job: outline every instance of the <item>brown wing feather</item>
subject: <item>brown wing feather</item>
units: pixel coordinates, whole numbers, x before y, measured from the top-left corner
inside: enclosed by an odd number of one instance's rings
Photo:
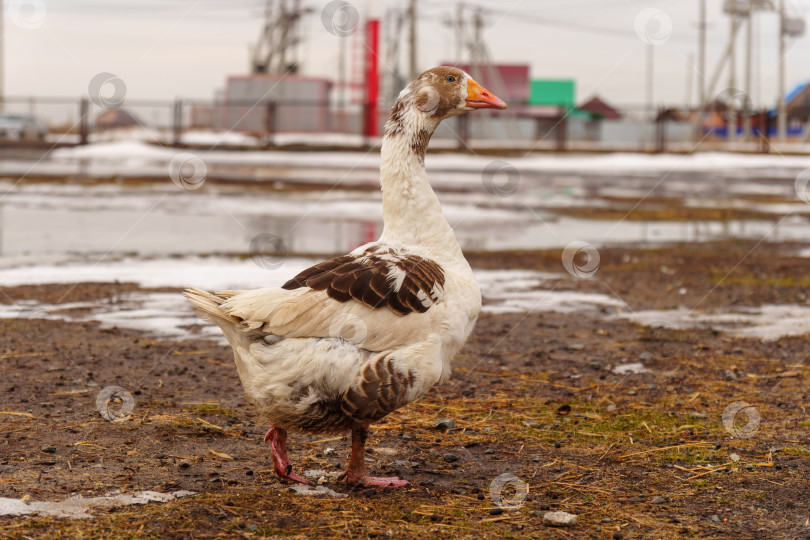
[[[432,305],[441,301],[441,297],[433,292],[444,288],[444,273],[440,266],[432,261],[416,255],[398,252],[388,247],[376,245],[368,248],[361,256],[345,255],[321,262],[303,271],[283,285],[284,289],[291,290],[303,287],[325,291],[332,298],[341,302],[357,301],[375,309],[386,306],[396,313],[402,315],[415,312],[424,313]],[[400,286],[396,288],[396,274],[404,271],[404,278],[400,275]]]

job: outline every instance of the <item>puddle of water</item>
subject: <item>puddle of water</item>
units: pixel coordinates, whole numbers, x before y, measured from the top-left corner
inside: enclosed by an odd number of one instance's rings
[[[237,191],[184,192],[165,186],[145,188],[61,186],[41,185],[15,186],[0,204],[0,256],[59,254],[102,254],[179,255],[250,252],[251,241],[259,234],[269,234],[281,240],[276,247],[285,254],[318,253],[343,253],[378,237],[383,227],[378,193],[353,193],[336,190],[327,195],[322,193],[244,194]],[[547,198],[534,192],[509,200],[472,193],[441,194],[446,214],[463,249],[489,251],[561,248],[576,240],[596,245],[636,243],[699,242],[727,238],[760,238],[803,241],[810,236],[810,221],[804,216],[795,216],[779,221],[681,222],[648,222],[593,220],[554,215],[552,210],[560,206],[582,206],[583,198],[564,194]],[[773,212],[790,211],[795,205],[781,204]]]
[[[91,510],[106,510],[112,508],[138,504],[139,505],[155,502],[164,503],[180,498],[196,494],[190,491],[181,490],[169,493],[162,493],[150,491],[145,491],[128,494],[116,493],[101,497],[85,498],[79,495],[73,496],[61,501],[51,502],[25,502],[19,499],[5,498],[0,498],[0,516],[15,516],[35,514],[59,518],[93,518]]]

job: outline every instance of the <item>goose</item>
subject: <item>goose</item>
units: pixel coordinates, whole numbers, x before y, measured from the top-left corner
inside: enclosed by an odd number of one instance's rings
[[[397,477],[378,478],[367,475],[364,454],[370,424],[424,395],[432,386],[449,378],[452,361],[472,331],[481,309],[480,289],[426,176],[424,161],[428,142],[441,120],[477,109],[504,109],[508,106],[457,67],[441,66],[424,71],[400,93],[385,124],[381,148],[380,180],[382,189],[383,231],[378,240],[307,268],[280,287],[209,292],[195,288],[186,289],[185,294],[200,316],[218,325],[232,347],[237,370],[246,398],[272,423],[263,440],[270,445],[274,469],[280,478],[305,484],[309,482],[294,472],[287,451],[288,430],[316,433],[351,433],[351,451],[347,468],[338,478],[353,486],[396,488],[409,483]]]

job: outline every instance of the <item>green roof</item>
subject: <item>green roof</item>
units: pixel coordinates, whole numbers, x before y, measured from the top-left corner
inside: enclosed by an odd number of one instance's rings
[[[575,104],[575,96],[576,84],[575,80],[560,79],[556,80],[552,79],[536,79],[530,81],[529,98],[528,104],[533,105],[540,105],[563,106],[569,108],[573,108]]]

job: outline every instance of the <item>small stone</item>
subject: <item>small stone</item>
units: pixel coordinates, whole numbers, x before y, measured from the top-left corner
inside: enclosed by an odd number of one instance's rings
[[[721,521],[720,517],[719,516],[715,514],[716,515],[712,515],[710,519],[714,522],[716,523],[720,523]]]
[[[485,498],[484,494],[479,492],[477,496],[478,500],[484,500]]]
[[[254,524],[252,524],[247,526],[247,530],[251,532],[255,532],[258,530],[258,526]]]
[[[652,354],[649,352],[644,352],[639,355],[639,359],[643,361],[650,360],[652,359]]]
[[[569,350],[576,351],[580,351],[584,349],[585,345],[581,343],[572,343],[567,346],[568,351]]]
[[[189,461],[183,460],[178,463],[179,468],[184,469],[190,468],[191,464]]]
[[[554,442],[554,446],[555,448],[559,448],[562,446],[563,442],[562,440],[558,440]]]
[[[755,469],[754,468],[754,465],[750,463],[744,465],[744,469],[751,470]]]
[[[155,454],[154,457],[158,459],[163,459],[165,458],[165,454],[159,453],[157,454]]]
[[[561,527],[564,526],[572,526],[577,524],[577,515],[572,514],[560,511],[554,512],[546,512],[543,516],[543,522],[545,525]]]
[[[634,390],[629,390],[627,393],[627,395],[633,396],[637,395],[637,392]]]
[[[489,511],[490,515],[500,515],[503,513],[503,509],[499,507],[495,507],[497,508],[493,508]]]
[[[603,369],[603,365],[601,362],[597,361],[591,361],[589,364],[590,369],[599,370]]]
[[[656,496],[652,498],[651,502],[654,504],[662,504],[666,502],[666,499],[662,496]]]
[[[9,474],[14,472],[14,470],[12,466],[7,466],[6,468],[5,466],[4,472]]]
[[[451,454],[446,454],[442,457],[445,462],[452,463],[457,462],[459,458],[455,455]]]
[[[607,517],[603,518],[602,518],[601,522],[604,523],[610,523],[612,521],[611,518]]]
[[[550,510],[550,505],[545,503],[540,505],[540,510],[544,510],[545,511]]]
[[[741,458],[740,457],[738,454],[734,453],[733,453],[728,457],[734,462],[739,462]]]
[[[770,453],[775,453],[779,452],[779,449],[776,447],[770,447],[769,450]]]
[[[41,451],[44,453],[55,453],[56,451],[56,447],[52,445],[48,444],[42,446]]]
[[[484,454],[494,454],[495,452],[495,450],[490,448],[491,449],[488,449],[484,450]]]
[[[615,531],[612,536],[614,540],[621,540],[623,537],[622,532],[620,531]]]
[[[536,427],[540,425],[540,423],[538,421],[534,420],[525,420],[527,421],[523,421],[523,425],[527,427]]]
[[[541,461],[541,457],[539,456],[534,456],[532,459],[533,462],[539,462]]]
[[[618,407],[614,404],[609,404],[606,409],[607,411],[611,413],[616,412],[617,408]]]
[[[693,419],[706,419],[708,415],[704,412],[693,412],[688,416]]]
[[[447,430],[456,428],[455,420],[450,419],[441,419],[436,421],[435,425],[435,429],[443,430]]]

